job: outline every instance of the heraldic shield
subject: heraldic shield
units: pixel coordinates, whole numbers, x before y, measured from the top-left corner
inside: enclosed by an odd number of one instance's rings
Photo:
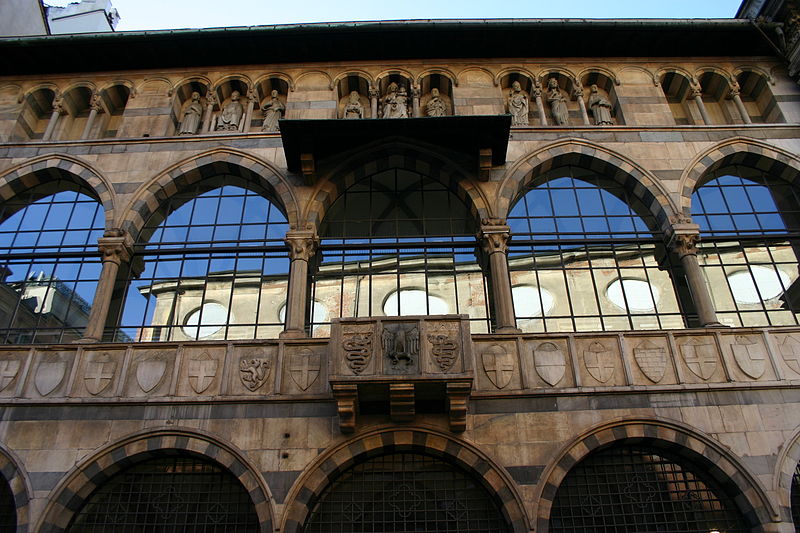
[[[704,380],[711,378],[717,367],[717,359],[715,345],[711,341],[703,340],[694,337],[679,348],[687,367],[697,376]]]
[[[84,382],[87,390],[91,395],[96,395],[102,392],[110,385],[114,378],[117,366],[116,360],[108,353],[103,353],[99,354],[93,354],[88,358],[84,372]]]
[[[21,361],[16,358],[5,358],[0,360],[0,391],[4,390],[13,382],[14,382],[19,372],[21,365]]]
[[[786,365],[797,374],[800,374],[800,341],[794,335],[787,335],[784,339],[780,346],[780,351]]]
[[[306,391],[316,381],[319,375],[321,367],[321,359],[319,354],[307,348],[299,352],[292,354],[290,358],[290,374],[293,381],[301,390]]]
[[[597,341],[590,344],[584,352],[584,363],[589,373],[593,378],[602,383],[607,383],[614,373],[615,368],[614,353],[601,343]]]
[[[735,343],[730,346],[737,364],[742,371],[748,376],[753,379],[758,379],[765,373],[767,360],[764,347],[755,340],[743,335],[737,335],[735,338]]]
[[[42,396],[46,396],[53,392],[63,381],[67,367],[67,363],[56,354],[47,354],[43,358],[38,367],[34,379],[34,384],[37,390]]]
[[[499,389],[503,389],[510,383],[515,367],[514,357],[510,354],[501,346],[496,344],[491,346],[481,354],[482,363],[485,373],[495,387]]]
[[[143,392],[147,393],[155,389],[162,380],[165,374],[167,367],[166,355],[160,352],[153,354],[147,355],[140,359],[137,365],[136,374],[137,383]]]
[[[196,393],[200,394],[207,390],[214,380],[216,376],[219,362],[206,351],[199,354],[195,353],[189,358],[188,371],[188,376],[189,384]]]
[[[543,342],[533,349],[534,365],[537,373],[545,382],[551,386],[556,386],[564,377],[566,370],[566,364],[564,355],[561,349],[555,344],[551,342]]]
[[[639,368],[646,377],[654,383],[659,383],[663,378],[665,374],[667,362],[666,351],[664,347],[657,345],[649,339],[642,342],[634,348],[634,358]]]

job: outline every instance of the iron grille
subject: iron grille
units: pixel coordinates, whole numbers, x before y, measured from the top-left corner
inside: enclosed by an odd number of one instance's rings
[[[795,467],[795,472],[792,479],[791,494],[790,496],[791,500],[791,511],[793,522],[795,525],[795,531],[800,533],[800,463]]]
[[[708,533],[714,531],[721,533],[750,532],[731,498],[714,481],[684,459],[672,456],[665,452],[639,447],[615,447],[591,455],[571,470],[557,491],[551,512],[550,531],[556,533],[584,532],[611,533],[639,532]]]
[[[485,489],[466,473],[453,465],[433,457],[411,453],[397,453],[377,457],[352,467],[344,472],[324,491],[303,528],[306,533],[428,532],[490,533],[510,531],[496,504]]]
[[[242,485],[234,476],[217,465],[189,457],[171,457],[151,460],[134,466],[117,474],[95,491],[68,528],[69,532],[91,533],[98,532],[131,533],[143,531],[158,533],[187,532],[209,533],[220,532],[253,532],[259,530],[258,521],[252,501]]]
[[[16,507],[14,497],[9,484],[0,476],[0,531],[5,531],[9,532],[16,531],[16,527],[17,523],[16,518]]]

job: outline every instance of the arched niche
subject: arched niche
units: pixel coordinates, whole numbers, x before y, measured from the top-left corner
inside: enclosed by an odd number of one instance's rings
[[[706,71],[700,75],[699,80],[702,90],[702,97],[704,105],[711,120],[712,124],[727,124],[742,123],[742,120],[733,103],[730,99],[730,93],[731,87],[729,81],[724,76],[717,72],[713,71]]]
[[[273,91],[277,91],[277,97],[283,106],[284,111],[282,115],[284,117],[289,89],[289,84],[286,80],[272,76],[263,79],[257,82],[255,86],[258,110],[254,111],[249,124],[246,124],[245,131],[251,130],[256,131],[261,130],[264,124],[264,105],[271,101]]]
[[[214,115],[211,122],[211,131],[243,131],[247,115],[248,105],[249,84],[245,80],[236,78],[231,78],[224,81],[217,86],[215,91],[216,101],[216,106]],[[234,118],[234,123],[229,123],[223,115],[226,108],[229,104],[233,103],[234,99],[238,100],[239,105],[241,105],[241,115],[238,120]]]
[[[442,103],[444,108],[444,115],[451,115],[455,114],[454,109],[452,91],[453,83],[451,79],[443,74],[433,73],[422,78],[420,85],[421,100],[420,103],[421,114],[424,116],[436,116],[435,108],[441,109],[440,106],[431,105],[431,109],[428,109],[428,105],[433,97],[432,92],[435,88],[438,92],[439,99]]]
[[[749,116],[753,123],[784,123],[785,119],[782,114],[769,86],[767,79],[760,73],[753,71],[743,71],[736,76],[736,80],[740,88],[740,97]]]
[[[550,88],[550,80],[555,79],[558,86],[558,90],[564,98],[567,105],[569,115],[568,119],[569,125],[578,125],[583,124],[583,119],[580,112],[580,108],[575,95],[575,79],[560,71],[551,71],[543,73],[541,77],[541,87],[545,110],[550,124],[557,125],[553,118],[552,107],[549,100]]]
[[[101,104],[103,112],[103,117],[97,121],[93,130],[90,134],[89,138],[101,138],[116,137],[121,125],[126,105],[131,95],[131,89],[123,84],[116,84],[102,90],[100,94]]]
[[[690,107],[689,101],[691,98],[691,83],[688,77],[681,73],[676,71],[669,71],[662,74],[659,79],[660,85],[666,98],[676,124],[679,125],[702,124],[702,119],[694,106]]]
[[[385,103],[389,88],[393,83],[397,85],[398,89],[398,94],[405,92],[408,110],[408,116],[412,116],[412,92],[413,82],[411,78],[399,73],[390,73],[379,79],[378,83],[379,93],[378,118],[386,118],[387,113]]]
[[[605,73],[597,71],[590,71],[582,76],[581,83],[584,89],[584,96],[588,113],[592,123],[596,123],[596,117],[593,116],[593,112],[590,104],[592,93],[591,89],[593,85],[597,86],[599,96],[608,100],[611,104],[611,116],[613,124],[625,124],[623,113],[619,103],[615,88],[615,82]]]
[[[341,78],[337,84],[337,117],[342,118],[358,118],[358,111],[357,106],[350,107],[349,113],[346,109],[351,100],[351,94],[355,91],[358,95],[358,101],[361,105],[361,118],[373,118],[369,98],[369,81],[365,78],[357,74],[351,74]]]
[[[191,80],[180,85],[175,91],[170,116],[171,120],[170,135],[179,134],[203,133],[203,119],[207,102],[206,98],[207,96],[208,86],[199,80]],[[196,110],[190,111],[189,109],[192,104],[192,97],[193,93],[198,93],[200,97],[199,101],[201,109],[199,120],[196,117],[190,120],[191,124],[187,124],[184,132],[182,126],[187,117],[187,114],[196,114]],[[197,125],[193,124],[197,119]]]
[[[94,92],[89,86],[76,86],[66,91],[63,95],[62,103],[63,107],[63,112],[53,137],[54,140],[72,140],[81,139],[83,131],[86,126],[93,103]]]
[[[43,87],[30,92],[24,97],[22,110],[17,120],[11,140],[38,140],[42,139],[53,111],[53,103],[57,93],[51,88]]]
[[[513,125],[525,125],[530,123],[535,115],[535,106],[531,106],[531,95],[534,90],[534,82],[532,78],[525,74],[517,72],[510,72],[500,78],[500,85],[503,96],[505,111],[513,116],[515,115],[512,102],[513,86],[515,82],[519,84],[521,91],[522,98],[518,102],[524,102],[528,109],[527,117],[521,116],[517,119],[513,119]]]

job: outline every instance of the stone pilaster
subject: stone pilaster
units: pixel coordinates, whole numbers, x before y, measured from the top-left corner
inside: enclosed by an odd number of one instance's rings
[[[478,237],[483,249],[489,260],[493,302],[494,302],[496,325],[496,333],[519,333],[516,324],[507,259],[508,243],[511,237],[510,228],[506,225],[504,220],[496,218],[483,219]]]
[[[88,322],[81,342],[99,342],[102,338],[108,315],[114,287],[121,263],[130,263],[133,253],[133,241],[129,234],[119,229],[113,229],[105,232],[104,236],[98,239],[98,248],[101,254],[102,268],[91,310],[88,318]]]
[[[285,242],[289,250],[290,266],[285,325],[285,330],[280,334],[281,338],[302,338],[306,336],[306,318],[305,313],[306,307],[308,279],[308,262],[315,253],[319,243],[319,238],[313,229],[305,230],[290,230],[286,235]]]

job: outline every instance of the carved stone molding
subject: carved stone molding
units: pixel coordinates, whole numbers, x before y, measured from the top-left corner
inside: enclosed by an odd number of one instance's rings
[[[454,432],[462,432],[466,430],[466,419],[468,411],[469,399],[472,387],[471,382],[463,382],[449,382],[447,385],[447,392],[450,428]]]
[[[90,108],[95,111],[99,113],[103,111],[101,97],[99,93],[94,93],[91,98],[90,103]]]
[[[319,238],[313,230],[295,230],[287,232],[286,236],[284,240],[289,249],[289,256],[292,261],[299,260],[308,262],[310,258],[314,255],[319,244]]]
[[[671,247],[680,258],[687,255],[697,255],[697,246],[696,246],[700,239],[699,234],[676,234],[671,241]]]
[[[681,257],[688,255],[696,255],[697,251],[696,245],[700,240],[699,225],[693,223],[687,215],[680,214],[671,217],[671,224],[665,229],[669,238],[669,245],[671,249]]]
[[[345,434],[353,433],[355,429],[358,407],[358,390],[356,384],[334,384],[332,388],[333,395],[337,402],[337,406],[339,418],[340,431]]]
[[[133,241],[130,235],[122,230],[118,229],[113,229],[105,232],[104,236],[98,239],[98,248],[102,256],[102,262],[112,262],[119,265],[123,262],[129,262],[133,254]]]
[[[58,112],[60,114],[64,114],[66,111],[64,105],[64,99],[60,96],[56,96],[52,103],[52,107],[54,112]]]
[[[511,238],[510,227],[504,224],[505,220],[493,218],[482,220],[482,224],[478,236],[484,251],[487,255],[491,255],[495,253],[507,253],[508,247],[508,243]]]
[[[390,412],[392,421],[397,422],[412,422],[415,416],[415,391],[413,383],[392,383],[390,386]]]

